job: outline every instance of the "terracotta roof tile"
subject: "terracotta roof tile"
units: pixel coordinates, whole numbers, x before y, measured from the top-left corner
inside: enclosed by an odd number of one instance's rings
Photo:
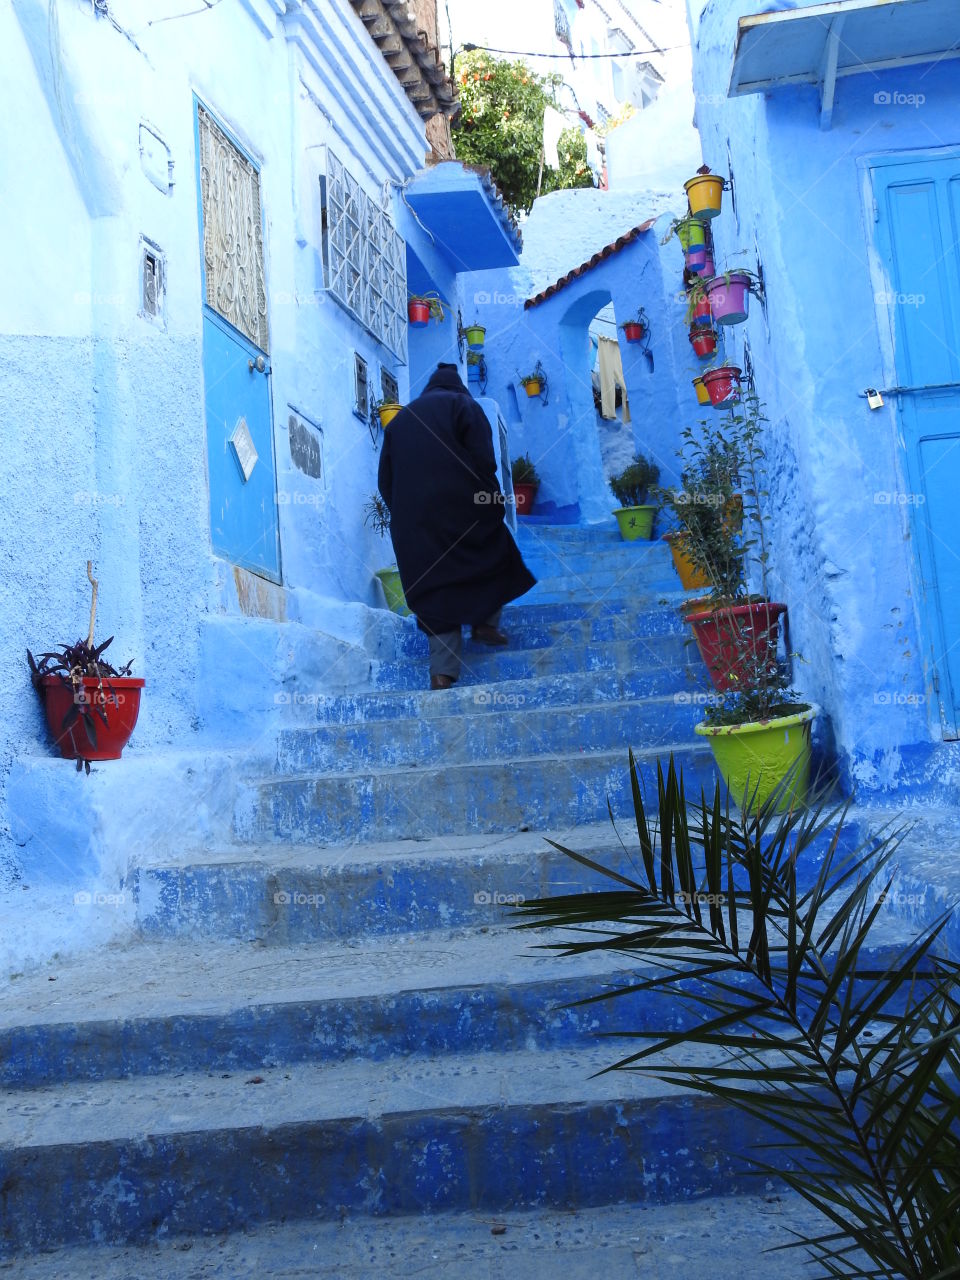
[[[524,304],[525,309],[531,308],[547,300],[573,280],[583,275],[619,251],[628,244],[636,240],[653,226],[655,219],[651,218],[618,238],[593,255],[589,260],[572,270],[536,295],[526,300]]]

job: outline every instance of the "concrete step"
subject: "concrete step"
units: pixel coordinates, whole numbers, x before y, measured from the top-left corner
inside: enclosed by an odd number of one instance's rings
[[[527,703],[524,695],[499,692],[501,702],[481,716],[471,710],[440,717],[374,720],[367,724],[329,725],[282,731],[278,740],[277,773],[356,772],[395,767],[488,763],[507,758],[549,755],[555,757],[564,744],[576,743],[580,752],[610,751],[633,743],[648,747],[693,740],[693,727],[702,717],[702,708],[674,695],[623,701],[542,707]]]
[[[743,1156],[771,1136],[762,1125],[693,1094],[633,1073],[599,1074],[617,1055],[607,1043],[599,1048],[518,1051],[336,1063],[300,1063],[226,1074],[204,1072],[51,1086],[7,1095],[0,1117],[0,1176],[6,1192],[1,1250],[5,1256],[68,1244],[142,1243],[163,1235],[218,1232],[284,1219],[336,1220],[351,1212],[375,1217],[469,1210],[491,1213],[546,1207],[575,1209],[604,1204],[654,1204],[745,1189],[756,1181],[744,1172]]]
[[[459,685],[472,685],[560,674],[600,671],[626,671],[659,667],[669,670],[688,663],[698,656],[695,643],[687,630],[650,635],[631,640],[586,642],[575,644],[552,644],[539,648],[516,650],[509,648],[491,649],[473,645],[465,654]],[[386,660],[375,664],[372,676],[374,686],[379,690],[424,688],[428,683],[426,655]]]
[[[579,603],[574,592],[571,601],[564,604],[544,604],[505,608],[500,627],[509,638],[511,650],[537,649],[552,645],[581,645],[594,642],[622,641],[651,636],[684,634],[684,626],[679,611],[687,593],[677,592],[654,594],[629,600],[602,600],[599,604]],[[411,618],[398,632],[396,656],[428,654],[427,638]],[[474,643],[467,628],[464,632],[465,650],[477,653],[487,652],[489,647]]]
[[[152,940],[55,964],[10,986],[0,1003],[0,1085],[9,1090],[65,1083],[195,1071],[245,1071],[299,1062],[324,1062],[513,1049],[553,1049],[595,1043],[598,1032],[647,1027],[647,1012],[631,999],[576,1008],[563,1007],[637,974],[637,962],[604,954],[565,959],[536,946],[557,940],[540,931],[506,931],[501,922],[509,908],[487,907],[493,927],[305,945],[253,946],[205,939],[202,943]]]
[[[798,1237],[810,1239],[831,1229],[828,1222],[797,1195],[769,1185],[763,1194],[715,1196],[663,1205],[606,1206],[560,1212],[545,1210],[491,1214],[480,1211],[394,1218],[345,1217],[337,1222],[296,1221],[224,1235],[164,1238],[140,1247],[75,1247],[18,1259],[16,1275],[22,1280],[121,1280],[147,1276],[154,1280],[238,1280],[254,1277],[285,1280],[371,1280],[375,1277],[417,1276],[417,1280],[519,1280],[594,1280],[672,1280],[712,1280],[731,1274],[749,1280],[813,1280],[819,1269],[805,1263],[803,1249],[782,1249]]]
[[[468,714],[473,717],[522,706],[549,707],[582,704],[600,704],[671,695],[679,702],[704,702],[693,695],[708,679],[704,666],[688,645],[684,653],[691,661],[668,666],[661,662],[622,671],[611,669],[537,676],[485,684],[459,684],[441,693],[426,688],[377,691],[372,693],[333,695],[315,699],[315,720],[322,725],[367,725],[380,720],[396,721],[407,717],[432,720]]]
[[[242,939],[268,946],[334,942],[467,927],[488,928],[503,922],[510,903],[605,883],[603,878],[578,866],[549,842],[587,852],[631,874],[637,868],[633,854],[625,855],[608,817],[594,824],[500,834],[471,834],[317,848],[307,843],[185,852],[178,861],[141,862],[132,873],[124,890],[133,896],[137,923],[145,938]]]
[[[236,808],[235,831],[240,841],[259,843],[275,840],[324,844],[474,832],[500,832],[602,821],[610,806],[615,814],[632,813],[626,747],[636,748],[639,770],[646,786],[656,786],[656,761],[673,751],[685,771],[689,790],[696,795],[701,785],[713,786],[714,770],[712,752],[699,741],[660,742],[653,747],[625,738],[620,749],[608,751],[573,751],[567,743],[558,741],[556,753],[434,767],[409,767],[366,772],[272,777],[246,788]]]

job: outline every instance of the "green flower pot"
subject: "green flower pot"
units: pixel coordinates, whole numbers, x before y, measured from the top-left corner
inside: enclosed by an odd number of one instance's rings
[[[471,325],[465,328],[465,334],[467,345],[473,349],[479,349],[483,348],[485,339],[485,326]]]
[[[411,611],[406,603],[399,572],[396,568],[390,568],[377,571],[375,576],[380,580],[388,606],[393,611],[404,616],[410,616]]]
[[[702,722],[695,726],[695,733],[708,739],[719,771],[723,777],[734,801],[740,808],[761,806],[790,773],[790,778],[777,805],[778,812],[805,801],[809,785],[811,753],[811,726],[819,708],[808,704],[793,713],[761,722],[716,726]]]
[[[648,540],[652,538],[654,518],[657,508],[653,505],[644,505],[640,506],[620,508],[614,511],[619,527],[622,538],[627,541],[640,540]]]

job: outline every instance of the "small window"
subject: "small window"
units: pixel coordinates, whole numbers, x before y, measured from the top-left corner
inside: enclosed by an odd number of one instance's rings
[[[368,364],[359,354],[355,352],[355,405],[353,412],[365,422],[369,417]]]
[[[381,366],[381,391],[383,400],[388,402],[399,403],[399,391],[397,378],[389,371]]]
[[[140,247],[140,302],[139,315],[143,318],[163,326],[164,322],[164,307],[165,265],[164,256],[158,245],[141,236]]]

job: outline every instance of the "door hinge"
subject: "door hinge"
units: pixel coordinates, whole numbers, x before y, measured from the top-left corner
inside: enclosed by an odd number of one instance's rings
[[[875,197],[873,200],[873,210],[874,222],[878,223],[880,219],[880,214],[879,203]]]

